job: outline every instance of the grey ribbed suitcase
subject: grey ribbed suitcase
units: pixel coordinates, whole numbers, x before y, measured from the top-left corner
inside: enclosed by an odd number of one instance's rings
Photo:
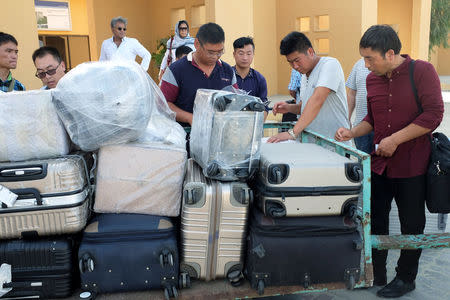
[[[256,202],[265,214],[274,217],[338,215],[356,207],[361,187],[362,173],[362,168],[361,164],[315,144],[307,143],[281,143],[271,144],[263,143],[261,147],[260,167],[257,178],[252,184],[256,191]]]
[[[191,278],[198,278],[207,281],[227,277],[232,284],[238,285],[242,279],[243,259],[247,219],[249,203],[252,199],[252,192],[246,184],[241,182],[224,182],[212,180],[205,178],[200,167],[195,163],[193,159],[189,159],[187,165],[187,172],[184,185],[181,218],[181,237],[182,241],[181,272],[187,272]]]
[[[59,158],[9,163],[0,163],[0,184],[6,187],[19,196],[13,206],[9,207],[3,203],[0,209],[0,239],[16,238],[26,234],[38,234],[38,236],[72,233],[80,231],[84,228],[89,214],[90,196],[90,187],[87,180],[86,162],[82,156],[74,155]]]

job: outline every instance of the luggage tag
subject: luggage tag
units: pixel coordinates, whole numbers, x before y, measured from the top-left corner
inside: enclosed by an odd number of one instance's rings
[[[6,294],[12,290],[12,288],[3,288],[4,284],[10,283],[12,280],[11,269],[11,265],[5,263],[0,266],[0,297],[1,297]]]
[[[5,187],[1,185],[0,186],[0,201],[2,205],[2,208],[11,207],[13,206],[15,202],[18,197],[19,196],[15,194]],[[3,206],[6,205],[6,207]]]

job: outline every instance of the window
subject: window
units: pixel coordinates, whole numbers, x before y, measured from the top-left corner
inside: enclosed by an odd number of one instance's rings
[[[174,30],[175,30],[175,26],[179,20],[185,20],[186,18],[185,8],[177,8],[171,10],[171,14],[170,18],[171,22],[171,29]]]
[[[328,31],[330,27],[329,20],[329,16],[327,15],[322,15],[320,16],[316,16],[315,19],[315,31]]]
[[[205,5],[200,5],[202,6],[195,6],[191,8],[191,19],[192,27],[199,27],[203,24],[206,23],[206,14]]]
[[[315,47],[317,50],[319,55],[320,54],[328,54],[330,50],[330,43],[329,39],[325,38],[315,39]]]
[[[310,31],[310,17],[301,17],[296,19],[296,27],[298,31],[302,32],[306,32]]]

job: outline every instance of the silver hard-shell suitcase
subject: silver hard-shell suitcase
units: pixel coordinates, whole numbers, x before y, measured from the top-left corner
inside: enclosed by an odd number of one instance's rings
[[[361,188],[362,168],[361,164],[315,144],[307,143],[284,143],[268,144],[261,144],[260,167],[257,178],[252,184],[256,191],[255,201],[262,209],[265,214],[273,217],[294,216],[319,216],[343,214],[355,209]]]
[[[0,184],[19,196],[13,205],[9,206],[3,203],[0,209],[0,239],[15,238],[25,234],[38,234],[38,236],[72,233],[80,231],[84,228],[89,214],[90,198],[91,191],[87,176],[86,162],[82,156],[72,155],[58,158],[8,163],[0,163]]]
[[[195,163],[193,159],[189,159],[187,165],[187,172],[184,185],[181,218],[181,237],[182,241],[181,272],[187,272],[191,278],[198,278],[207,281],[227,277],[232,284],[239,284],[242,278],[243,258],[246,233],[246,225],[249,203],[252,199],[252,192],[246,184],[241,182],[221,182],[205,178],[200,167]]]
[[[191,157],[202,167],[204,175],[210,178],[225,181],[246,180],[256,170],[259,158],[259,149],[263,132],[264,114],[264,105],[259,98],[247,95],[242,95],[224,91],[199,89],[196,95],[193,112],[193,121],[190,140],[190,147]]]

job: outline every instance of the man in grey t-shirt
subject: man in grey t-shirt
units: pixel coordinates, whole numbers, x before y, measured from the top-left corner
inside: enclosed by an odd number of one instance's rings
[[[367,114],[367,100],[366,79],[370,71],[365,66],[364,58],[363,60],[362,58],[356,62],[346,82],[347,92],[347,96],[349,111],[349,121],[354,110],[355,110],[355,120],[352,126],[355,126],[359,124]],[[354,138],[356,148],[370,154],[373,150],[373,131],[368,134],[363,136]]]
[[[294,128],[286,132],[280,133],[270,138],[267,142],[278,142],[290,139],[296,139],[301,132],[305,129],[321,134],[329,138],[334,138],[334,132],[344,124],[349,126],[347,101],[345,90],[345,80],[342,68],[340,64],[335,58],[329,57],[320,57],[316,55],[311,43],[307,37],[302,33],[294,31],[288,34],[280,43],[280,54],[285,55],[292,68],[306,76],[302,76],[300,94],[302,101],[301,107],[297,104],[289,104],[282,102],[276,103],[273,108],[273,114],[290,112],[296,114],[302,113]]]

